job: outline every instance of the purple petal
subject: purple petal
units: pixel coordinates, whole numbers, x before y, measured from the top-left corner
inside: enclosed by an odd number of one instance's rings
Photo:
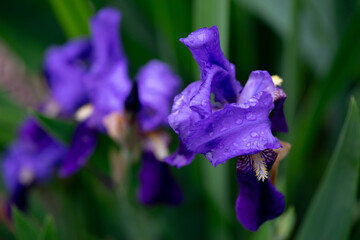
[[[192,33],[186,38],[179,39],[181,42],[187,46],[192,53],[194,58],[198,64],[201,72],[201,79],[206,78],[206,69],[210,68],[214,65],[221,68],[222,72],[215,76],[211,84],[212,91],[215,96],[215,101],[232,103],[236,101],[242,86],[235,78],[235,68],[225,57],[221,49],[220,44],[219,33],[217,27],[214,26],[210,28],[202,28]]]
[[[171,105],[175,96],[179,90],[181,82],[180,78],[166,64],[156,60],[152,60],[141,69],[137,77],[138,93],[141,109],[138,114],[140,127],[142,131],[151,131],[155,130],[161,126],[167,126],[168,122],[167,118],[170,111]]]
[[[71,175],[77,171],[82,167],[83,167],[93,152],[96,146],[97,140],[95,130],[88,127],[86,122],[79,124],[74,134],[71,145],[68,151],[66,156],[61,165],[60,172],[60,177],[67,177]]]
[[[88,40],[82,39],[76,39],[78,40],[71,41],[65,45],[60,47],[53,47],[48,50],[45,57],[44,69],[49,86],[49,89],[52,97],[59,105],[63,114],[67,115],[71,115],[82,105],[88,101],[86,91],[83,86],[83,78],[87,71],[86,63],[89,61],[91,48]]]
[[[288,129],[285,116],[284,113],[283,105],[287,97],[283,90],[279,87],[277,87],[275,91],[275,107],[270,116],[270,118],[272,125],[272,130],[278,132],[288,132]]]
[[[26,186],[35,182],[44,182],[49,179],[65,154],[66,150],[64,146],[53,139],[43,130],[40,127],[31,117],[24,122],[18,138],[13,144],[7,152],[2,163],[2,169],[5,185],[12,193],[19,184]]]
[[[202,83],[200,80],[196,82],[192,83],[185,88],[181,93],[174,98],[174,102],[172,108],[171,114],[168,117],[169,124],[177,134],[186,133],[192,124],[197,121],[201,119],[201,117],[198,113],[193,111],[190,107],[190,102],[195,95],[199,90]]]
[[[259,93],[260,92],[264,91],[269,93],[274,97],[275,86],[270,75],[267,71],[262,71],[258,70],[252,72],[246,84],[241,92],[240,97],[239,95],[238,103],[242,103],[246,102],[255,95]]]
[[[149,152],[144,152],[142,156],[142,165],[139,176],[140,180],[140,186],[139,193],[138,197],[140,202],[146,205],[150,205],[162,203],[166,204],[175,205],[180,204],[182,200],[182,195],[181,190],[171,173],[169,166],[165,163],[158,161],[155,157],[153,153]]]
[[[170,156],[166,157],[164,161],[169,164],[173,166],[175,166],[179,168],[187,165],[190,164],[195,156],[196,155],[192,152],[190,152],[182,142],[181,140],[180,140],[178,149],[172,154]]]
[[[91,28],[92,34],[91,39],[93,48],[93,52],[94,62],[92,68],[92,72],[95,73],[102,72],[110,66],[115,62],[122,61],[126,61],[119,38],[119,27],[121,18],[121,14],[115,9],[107,7],[100,10],[91,20]]]
[[[129,77],[128,78],[127,66],[125,62],[119,62],[113,64],[111,69],[109,69],[101,75],[90,75],[87,79],[87,85],[91,101],[94,107],[94,113],[90,121],[92,125],[98,125],[102,126],[102,121],[105,116],[114,112],[122,113],[124,111],[126,99],[131,90],[131,83]]]
[[[268,220],[276,218],[283,212],[285,205],[284,197],[267,179],[263,182],[258,180],[255,176],[255,173],[251,166],[251,162],[247,160],[247,156],[241,156],[237,163],[237,175],[239,186],[239,194],[236,203],[236,207],[237,217],[244,227],[252,231],[256,231],[262,223]],[[268,165],[271,166],[276,157],[276,153],[272,158]]]
[[[211,163],[215,166],[235,156],[244,155],[255,153],[268,148],[275,149],[281,147],[280,142],[271,134],[271,124],[268,115],[273,107],[273,100],[271,95],[265,92],[260,92],[252,98],[245,104],[226,104],[224,108],[214,113],[209,117],[198,121],[194,123],[188,128],[186,132],[181,132],[180,137],[189,150],[195,153],[201,153],[205,155]]]

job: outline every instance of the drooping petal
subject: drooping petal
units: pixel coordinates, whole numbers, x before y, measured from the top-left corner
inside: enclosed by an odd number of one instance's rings
[[[165,158],[165,162],[173,166],[180,168],[189,164],[190,164],[195,156],[196,155],[192,152],[190,152],[182,142],[180,139],[179,145],[177,150],[169,156]]]
[[[94,129],[88,127],[86,122],[84,122],[79,124],[79,125],[75,131],[72,141],[71,145],[61,165],[60,170],[60,177],[67,177],[71,175],[77,171],[84,166],[87,161],[90,157],[94,150],[97,142],[96,133]]]
[[[285,206],[284,197],[267,179],[264,181],[259,181],[256,177],[249,154],[246,156],[240,156],[237,162],[237,177],[239,185],[239,194],[236,203],[236,211],[238,220],[242,223],[244,227],[252,231],[256,231],[265,221],[278,217],[283,211]],[[267,162],[270,168],[272,164],[275,161],[277,154],[272,154],[272,150],[268,150],[263,155],[268,157],[263,161]]]
[[[49,180],[65,154],[66,150],[64,146],[49,136],[37,123],[33,118],[28,118],[24,123],[20,131],[19,137],[12,145],[5,155],[2,165],[2,173],[6,187],[11,192],[15,191],[18,185],[27,186],[35,182],[40,183]]]
[[[275,102],[275,107],[270,116],[270,118],[272,125],[272,130],[278,132],[288,132],[288,128],[286,120],[284,113],[283,105],[287,97],[283,90],[279,87],[278,86],[275,90],[275,98],[274,96]]]
[[[166,64],[156,60],[152,60],[141,69],[137,77],[138,93],[141,108],[138,114],[139,123],[141,131],[153,131],[162,126],[167,126],[168,124],[167,118],[171,108],[171,105],[175,96],[179,91],[181,80]]]
[[[181,203],[182,199],[182,195],[181,190],[179,186],[172,175],[168,165],[166,163],[158,161],[155,157],[153,153],[149,152],[143,152],[142,159],[142,164],[139,175],[140,181],[140,187],[138,197],[139,201],[145,205],[164,204],[176,205]]]
[[[121,14],[115,9],[107,7],[99,11],[91,20],[91,40],[93,48],[93,54],[94,62],[91,71],[94,73],[101,73],[108,68],[115,62],[122,61],[126,61],[126,60],[119,37],[120,35],[119,27],[121,19]]]
[[[268,148],[275,149],[281,147],[280,142],[271,134],[271,124],[268,115],[273,107],[273,100],[271,95],[266,92],[260,92],[244,104],[226,104],[224,108],[213,113],[210,117],[202,119],[192,124],[187,130],[187,132],[180,132],[180,137],[188,149],[195,153],[203,153],[211,163],[215,166],[235,156],[250,154],[258,152]]]
[[[87,71],[87,65],[90,60],[91,47],[89,41],[85,39],[78,39],[69,42],[65,45],[60,47],[53,47],[48,50],[45,57],[44,66],[44,70],[51,95],[54,100],[60,107],[62,114],[70,117],[81,105],[85,104],[88,100],[85,88],[82,86],[84,85],[83,78]]]
[[[204,79],[206,69],[210,68],[214,65],[220,67],[223,71],[215,76],[211,84],[212,91],[215,96],[215,100],[222,103],[227,102],[229,103],[236,102],[238,96],[241,89],[241,85],[235,78],[235,68],[225,57],[221,49],[220,44],[219,33],[217,27],[214,26],[210,28],[202,28],[192,33],[186,38],[179,39],[180,41],[188,47],[199,66],[201,74],[201,79]]]

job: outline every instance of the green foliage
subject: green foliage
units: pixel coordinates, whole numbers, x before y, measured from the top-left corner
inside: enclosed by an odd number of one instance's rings
[[[335,149],[320,186],[308,210],[306,217],[303,222],[297,239],[304,239],[308,240],[313,239],[346,239],[349,237],[359,184],[360,164],[360,120],[359,109],[353,97],[350,104],[347,116]]]
[[[76,127],[75,123],[48,117],[37,112],[32,112],[33,115],[44,129],[53,137],[58,140],[67,145],[71,143],[72,137]]]

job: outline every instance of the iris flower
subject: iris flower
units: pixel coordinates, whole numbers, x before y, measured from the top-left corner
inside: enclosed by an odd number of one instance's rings
[[[170,125],[179,136],[180,145],[177,151],[166,159],[169,164],[179,167],[189,164],[196,153],[203,154],[215,167],[232,158],[237,157],[236,169],[239,186],[239,193],[236,203],[236,211],[238,219],[247,229],[254,231],[264,222],[280,215],[284,209],[284,197],[273,185],[268,179],[270,171],[278,155],[278,150],[282,147],[278,139],[273,136],[272,131],[288,131],[283,111],[283,104],[286,96],[280,87],[280,80],[277,76],[272,78],[267,71],[255,71],[251,73],[249,79],[244,87],[235,79],[235,66],[227,60],[221,50],[218,30],[216,26],[212,27],[199,29],[180,41],[188,47],[199,66],[201,74],[200,80],[191,84],[175,97],[171,113],[168,118]]]
[[[133,85],[128,75],[128,66],[126,57],[122,48],[118,33],[121,17],[119,12],[111,8],[103,8],[97,15],[91,19],[91,37],[87,39],[79,39],[72,41],[61,47],[54,47],[49,50],[45,62],[45,72],[49,83],[52,99],[58,106],[60,116],[77,118],[80,122],[74,136],[67,155],[62,163],[60,171],[61,176],[66,177],[76,172],[84,165],[94,149],[97,141],[96,136],[97,132],[108,134],[117,141],[124,141],[124,137],[128,120],[126,116],[126,111],[135,113],[143,142],[142,157],[142,167],[140,173],[140,183],[139,200],[145,204],[151,204],[163,202],[175,204],[179,202],[181,198],[180,188],[175,182],[170,172],[168,165],[162,162],[166,154],[168,142],[161,128],[168,126],[167,117],[170,111],[172,101],[180,86],[180,80],[166,64],[156,60],[151,61],[140,70],[136,78],[137,82]],[[130,109],[126,109],[126,101],[135,97],[138,101],[138,106],[129,103]]]

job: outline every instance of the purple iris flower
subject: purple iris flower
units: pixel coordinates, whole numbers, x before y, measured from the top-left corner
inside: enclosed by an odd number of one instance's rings
[[[119,40],[119,28],[121,17],[120,13],[114,9],[110,8],[104,8],[97,13],[90,21],[91,33],[90,39],[78,39],[71,41],[63,46],[51,48],[47,53],[44,66],[49,85],[51,98],[57,103],[60,115],[68,117],[76,117],[80,122],[74,134],[72,142],[60,169],[60,175],[64,177],[71,175],[81,168],[87,161],[96,146],[96,131],[106,132],[104,121],[106,117],[114,113],[123,114],[125,101],[131,89],[131,83],[127,71],[127,62]]]
[[[287,131],[287,127],[283,112],[283,103],[286,96],[279,86],[274,84],[272,77],[265,71],[256,71],[252,72],[246,85],[242,87],[235,77],[235,67],[226,59],[221,50],[218,30],[216,26],[199,29],[180,41],[188,47],[199,66],[201,73],[200,81],[192,83],[181,93],[175,97],[171,113],[168,119],[170,125],[179,136],[180,140],[179,149],[165,160],[170,164],[180,167],[191,163],[195,153],[204,154],[214,167],[232,158],[237,156],[237,175],[239,186],[239,195],[236,202],[236,210],[239,221],[249,230],[256,231],[261,224],[280,215],[284,209],[284,197],[268,180],[268,173],[277,157],[277,153],[273,150],[281,148],[279,140],[273,136],[271,130]]]
[[[139,201],[147,205],[151,205],[161,203],[175,205],[180,203],[182,199],[181,191],[179,186],[172,175],[168,165],[164,162],[164,158],[168,155],[168,138],[160,129],[164,127],[168,127],[167,117],[169,113],[174,96],[178,93],[180,86],[180,78],[165,64],[156,60],[152,60],[143,67],[139,72],[137,76],[138,99],[140,106],[137,116],[140,131],[143,137],[143,149],[140,173],[139,172],[140,186],[138,197]]]
[[[55,140],[44,131],[33,118],[27,118],[20,129],[18,137],[16,141],[12,145],[5,155],[2,164],[2,169],[5,185],[10,193],[11,202],[17,205],[21,209],[25,209],[26,199],[26,193],[29,187],[38,183],[43,183],[49,180],[56,169],[61,162],[66,150],[65,146]]]

